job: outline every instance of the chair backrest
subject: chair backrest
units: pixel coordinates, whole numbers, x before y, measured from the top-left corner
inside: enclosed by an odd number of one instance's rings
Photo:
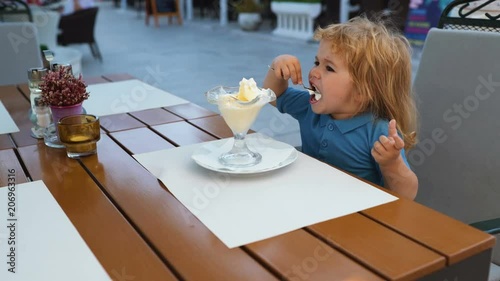
[[[38,9],[32,11],[34,22],[37,28],[38,33],[39,43],[47,46],[48,49],[53,50],[57,47],[57,42],[58,28],[60,17],[61,17],[59,12],[48,10]]]
[[[438,28],[445,29],[470,30],[496,32],[500,32],[500,1],[490,0],[455,0],[446,6],[442,13],[438,24]]]
[[[181,4],[179,0],[146,0],[146,5],[145,9],[146,13],[146,25],[148,25],[150,16],[153,16],[155,20],[155,26],[158,27],[159,23],[158,19],[160,16],[164,16],[168,17],[170,23],[171,17],[176,17],[179,25],[182,25]]]
[[[420,142],[408,155],[408,159],[419,179],[419,190],[416,201],[466,223],[470,223],[500,217],[500,123],[499,119],[500,97],[500,57],[497,52],[500,45],[500,33],[464,30],[445,30],[433,28],[429,32],[424,45],[421,59],[414,82],[414,86],[421,122],[419,137]],[[492,260],[500,264],[500,245],[498,242]]]
[[[0,22],[12,22],[27,21],[32,22],[33,20],[30,8],[26,3],[20,0],[2,0],[0,3]]]
[[[34,24],[29,22],[14,22],[12,23],[4,23],[0,24],[0,60],[1,64],[0,71],[0,85],[23,83],[27,82],[27,69],[35,67],[42,67],[42,62],[41,53],[36,28]]]
[[[91,43],[95,42],[94,33],[94,28],[98,10],[98,7],[86,8],[88,9],[79,10],[71,14],[60,17],[59,26],[61,30],[61,34],[58,40],[58,43],[63,45],[72,44],[87,43]]]
[[[414,82],[414,86],[421,122],[419,137],[419,143],[416,148],[409,152],[408,158],[419,179],[419,191],[416,200],[421,203],[464,222],[469,223],[481,220],[500,217],[500,122],[498,121],[500,104],[500,57],[497,52],[500,45],[500,34],[491,32],[449,30],[432,28],[427,36],[418,70]]]

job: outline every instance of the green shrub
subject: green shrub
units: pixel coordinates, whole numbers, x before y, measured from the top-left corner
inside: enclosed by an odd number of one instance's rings
[[[258,3],[253,0],[236,0],[232,2],[231,3],[231,4],[238,13],[260,13],[263,9],[263,7]]]

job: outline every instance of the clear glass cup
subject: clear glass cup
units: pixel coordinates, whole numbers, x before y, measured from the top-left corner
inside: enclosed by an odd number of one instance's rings
[[[210,90],[205,93],[208,101],[213,104],[217,104],[219,110],[223,118],[234,134],[234,143],[231,150],[220,155],[219,162],[226,166],[234,168],[248,167],[256,165],[261,161],[262,157],[259,153],[251,151],[246,144],[245,139],[248,131],[256,119],[260,111],[264,105],[275,100],[276,96],[272,90],[259,88],[260,92],[256,99],[247,102],[238,100],[237,97],[239,91],[239,87],[231,87],[219,86]]]
[[[97,153],[97,143],[100,139],[100,125],[99,118],[94,115],[81,114],[79,115],[72,115],[61,118],[58,123],[58,128],[59,138],[66,148],[67,156],[70,158],[77,158],[90,155]]]

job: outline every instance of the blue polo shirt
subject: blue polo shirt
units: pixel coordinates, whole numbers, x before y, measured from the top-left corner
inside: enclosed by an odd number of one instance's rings
[[[383,186],[383,179],[379,166],[371,154],[374,143],[378,140],[381,135],[388,135],[388,127],[389,121],[385,119],[375,119],[372,113],[364,113],[349,119],[339,120],[333,119],[330,115],[326,114],[319,115],[313,112],[309,102],[310,95],[305,91],[292,88],[288,88],[277,100],[277,107],[280,112],[289,114],[299,121],[302,144],[302,152],[308,155],[363,178],[378,185]],[[407,166],[409,166],[406,158],[404,149],[402,149],[401,154]]]

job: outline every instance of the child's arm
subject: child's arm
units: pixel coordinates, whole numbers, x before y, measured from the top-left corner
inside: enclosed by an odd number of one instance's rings
[[[288,87],[288,79],[291,79],[293,84],[297,84],[302,83],[302,75],[301,66],[299,60],[295,56],[289,55],[280,55],[274,59],[268,71],[263,84],[263,88],[269,88],[274,91],[274,92],[278,98]],[[275,101],[270,104],[276,105]]]
[[[405,163],[401,155],[401,151],[404,147],[404,141],[397,133],[396,124],[396,120],[391,120],[389,124],[389,136],[380,136],[379,141],[376,141],[372,149],[372,155],[377,163],[379,164],[383,177],[385,186],[391,190],[402,196],[413,200],[417,194],[418,188],[418,180],[415,174]]]

